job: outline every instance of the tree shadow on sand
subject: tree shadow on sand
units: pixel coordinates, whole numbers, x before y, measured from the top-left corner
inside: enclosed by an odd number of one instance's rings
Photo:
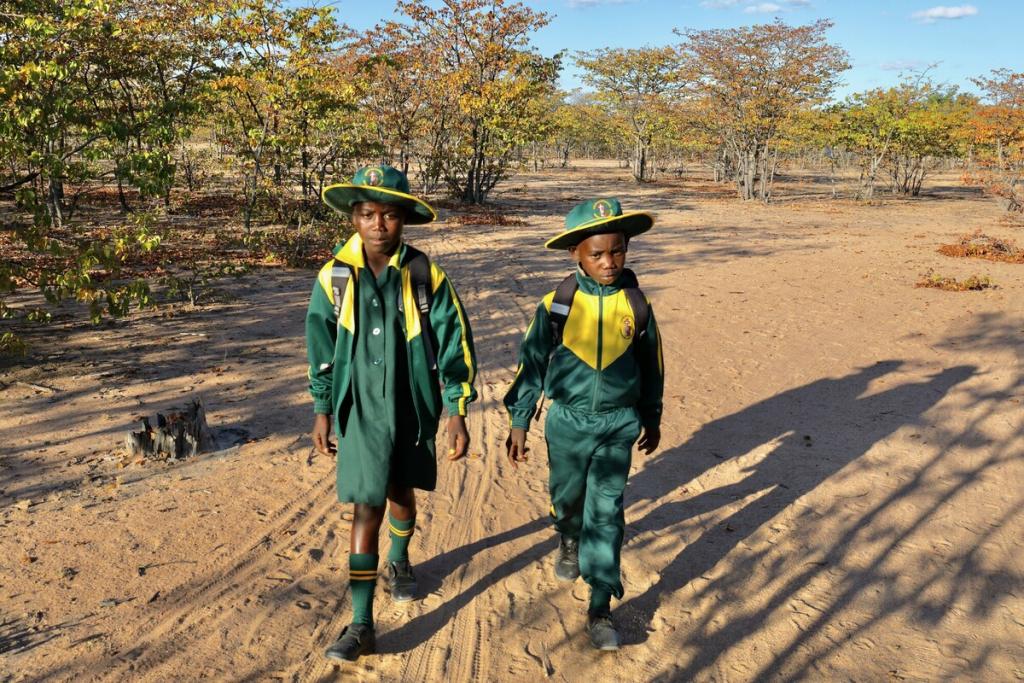
[[[627,537],[663,529],[682,520],[713,510],[758,491],[769,491],[729,518],[730,535],[687,547],[664,570],[657,584],[623,604],[618,611],[626,628],[626,644],[643,642],[663,596],[672,594],[721,560],[737,544],[771,518],[899,428],[914,423],[950,389],[973,375],[974,367],[964,366],[944,370],[923,382],[914,382],[862,397],[870,383],[901,368],[901,361],[884,361],[839,379],[822,379],[780,394],[704,426],[687,442],[662,453],[630,480],[629,492],[640,494],[629,505],[658,501],[723,460],[739,457],[772,442],[776,446],[740,482],[681,501],[664,502],[627,528]],[[555,545],[553,536],[515,555],[444,604],[381,636],[379,645],[384,652],[404,651],[422,644],[473,599],[492,586],[551,552]],[[545,517],[431,558],[419,568],[425,591],[438,589],[443,578],[474,555],[548,528],[549,521]],[[811,428],[821,432],[838,423],[856,425],[854,441],[831,445],[826,433],[807,446]]]
[[[656,582],[640,594],[629,599],[616,611],[626,629],[625,642],[634,644],[646,641],[660,604],[686,585],[706,575],[738,546],[793,503],[844,468],[855,469],[859,458],[903,426],[928,425],[924,415],[955,387],[975,375],[976,367],[963,365],[942,370],[925,379],[866,394],[870,384],[901,368],[901,361],[884,361],[838,379],[823,379],[781,393],[703,426],[688,441],[659,455],[631,480],[630,490],[640,495],[635,503],[656,502],[716,463],[740,458],[745,475],[736,482],[685,499],[662,503],[629,526],[628,536],[661,531],[674,524],[742,502],[736,510],[681,549],[661,572]],[[695,653],[678,677],[688,681],[713,664],[723,651],[761,629],[773,611],[788,603],[812,578],[839,562],[869,524],[877,524],[882,509],[922,489],[920,471],[877,506],[858,518],[838,537],[827,534],[815,535],[818,524],[801,518],[795,530],[808,546],[797,560],[804,563],[783,585],[750,587],[749,576],[767,559],[768,549],[752,550],[731,561],[727,575],[693,587],[696,601],[713,595],[740,604],[759,587],[769,591],[767,601],[754,609],[743,609],[724,626],[711,615],[698,617],[686,627],[685,648]],[[849,589],[848,582],[816,622],[785,648],[759,676],[775,677],[798,647],[831,622],[836,612],[878,581],[879,566],[872,565]],[[897,543],[914,529],[885,529]],[[929,505],[937,509],[947,498],[928,490]],[[840,501],[820,516],[847,514]],[[743,456],[768,448],[767,454],[743,464]]]
[[[551,537],[515,555],[435,609],[417,616],[395,630],[379,635],[377,645],[380,653],[391,653],[408,651],[426,642],[475,598],[492,586],[514,574],[553,551],[556,539]],[[546,516],[525,523],[517,527],[440,554],[417,566],[421,595],[440,589],[443,580],[460,567],[470,562],[476,554],[536,533],[550,527],[550,519]]]

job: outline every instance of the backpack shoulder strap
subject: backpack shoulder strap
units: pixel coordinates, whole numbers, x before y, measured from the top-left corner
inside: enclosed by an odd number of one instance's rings
[[[550,309],[550,323],[553,342],[552,346],[556,347],[561,344],[565,325],[570,312],[574,297],[578,288],[578,284],[575,273],[570,273],[556,288]]]
[[[407,250],[411,256],[408,262],[411,280],[418,307],[422,313],[429,312],[432,303],[433,292],[430,261],[426,254],[406,244]]]
[[[342,303],[345,295],[346,290],[353,275],[352,269],[346,264],[334,257],[332,264],[331,271],[331,286],[334,305],[334,312],[336,319],[340,320]]]
[[[429,316],[433,298],[433,292],[430,261],[424,253],[406,244],[407,251],[412,255],[408,262],[411,284],[418,309],[423,341],[429,368],[436,369],[436,354],[433,346],[432,333]]]
[[[636,329],[633,342],[646,336],[648,326],[650,319],[650,305],[639,286],[635,273],[629,269],[625,269],[624,274],[627,278],[623,288],[624,293],[633,312]]]

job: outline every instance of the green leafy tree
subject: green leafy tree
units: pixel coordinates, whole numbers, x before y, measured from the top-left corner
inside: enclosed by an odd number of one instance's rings
[[[569,94],[560,93],[560,101],[554,107],[551,113],[547,142],[555,150],[561,168],[568,168],[572,152],[584,157],[602,154],[611,155],[614,147],[611,133],[612,123],[605,109],[592,95],[577,92]]]
[[[150,300],[146,282],[122,279],[123,265],[141,251],[150,251],[160,242],[147,219],[102,233],[88,232],[70,222],[77,203],[90,188],[112,176],[146,194],[166,197],[175,172],[168,153],[176,138],[184,136],[199,111],[212,65],[213,17],[206,4],[140,0],[114,5],[102,0],[25,0],[0,15],[0,102],[0,192],[15,192],[16,204],[24,213],[11,223],[16,255],[0,261],[0,298],[22,284],[38,287],[53,304],[70,297],[87,303],[94,321],[104,314],[123,315],[133,302],[143,304]],[[0,316],[8,312],[0,300]]]
[[[467,203],[482,203],[495,185],[508,175],[518,150],[544,137],[540,124],[548,113],[542,103],[553,93],[561,57],[545,58],[530,46],[530,34],[547,24],[550,18],[519,3],[510,3],[505,0],[444,0],[435,8],[421,0],[400,1],[397,9],[409,19],[406,45],[419,45],[426,53],[431,71],[430,109],[426,116],[427,169],[436,168],[454,196]]]
[[[897,125],[889,162],[890,188],[892,192],[918,196],[926,176],[943,163],[951,159],[962,157],[966,150],[963,139],[962,132],[977,104],[976,97],[958,93],[956,86],[942,87],[927,83],[918,86],[918,92],[913,97],[915,104],[909,108]]]
[[[289,220],[288,209],[292,195],[291,169],[298,167],[301,198],[314,199],[328,174],[339,174],[339,166],[361,152],[365,132],[354,114],[360,93],[351,76],[353,71],[339,58],[340,42],[349,32],[336,21],[330,8],[286,7],[278,0],[240,0],[222,9],[223,37],[229,55],[214,86],[219,96],[216,117],[221,143],[231,152],[244,188],[243,224],[249,233],[260,201],[275,210],[278,220]]]
[[[606,105],[621,131],[632,143],[631,167],[634,179],[639,183],[653,178],[654,166],[648,161],[653,146],[665,140],[672,127],[671,105],[686,85],[687,80],[682,70],[682,62],[676,50],[670,47],[632,49],[608,48],[578,53],[576,63],[584,70],[583,81],[595,89],[597,95]]]
[[[878,178],[883,170],[888,170],[890,189],[895,192],[917,195],[926,176],[941,160],[964,154],[962,132],[977,101],[972,97],[958,94],[956,88],[935,85],[922,73],[904,80],[899,86],[856,93],[848,98],[840,110],[839,143],[857,157],[860,168],[860,196],[867,199],[874,195]]]

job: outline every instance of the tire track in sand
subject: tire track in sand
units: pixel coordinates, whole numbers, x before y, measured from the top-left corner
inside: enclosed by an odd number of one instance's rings
[[[157,673],[158,668],[180,656],[194,657],[199,652],[212,649],[221,650],[223,641],[229,640],[230,632],[219,632],[218,627],[225,619],[235,616],[240,604],[243,609],[251,603],[265,601],[277,586],[257,587],[258,579],[286,571],[281,567],[288,561],[287,550],[301,539],[313,540],[317,532],[328,523],[328,515],[337,503],[333,494],[334,474],[332,469],[326,471],[307,489],[280,508],[269,518],[270,528],[245,550],[209,572],[209,579],[198,584],[181,586],[169,595],[159,614],[131,626],[121,642],[139,643],[116,656],[115,663],[102,676],[108,680],[138,680]],[[205,661],[222,660],[220,656]]]
[[[436,592],[401,611],[396,619],[388,619],[387,595],[378,586],[378,643],[402,656],[401,670],[394,679],[404,681],[443,680],[486,680],[490,667],[489,651],[486,645],[490,625],[478,614],[477,599],[470,599],[460,608],[458,599],[468,587],[486,577],[480,565],[469,560],[450,573],[441,566],[442,582]],[[492,476],[487,473],[488,463],[471,459],[463,464],[449,462],[440,457],[437,491],[418,498],[417,542],[412,552],[426,560],[467,545],[485,536],[487,532],[479,513],[492,493]],[[297,673],[296,680],[309,681],[333,680],[340,667],[319,655],[335,638],[350,616],[345,612],[340,612],[319,628],[313,640],[312,654]],[[433,241],[428,251],[450,274],[468,310],[481,294],[470,272],[458,272],[459,255],[465,255],[466,237],[457,235],[451,239]],[[491,451],[493,434],[480,410],[471,410],[467,422],[471,440],[470,455]],[[487,369],[480,369],[477,376],[478,406],[495,400],[489,389]],[[442,626],[432,633],[403,632],[403,622],[428,626],[438,623]],[[341,667],[347,673],[372,672],[372,659]],[[401,635],[389,643],[388,632],[399,631]],[[443,425],[438,442],[444,444]]]

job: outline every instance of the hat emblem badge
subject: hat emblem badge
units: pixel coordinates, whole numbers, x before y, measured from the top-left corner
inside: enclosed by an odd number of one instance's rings
[[[366,184],[370,186],[376,186],[380,185],[383,179],[383,171],[380,169],[374,168],[368,170],[366,173]]]
[[[611,208],[608,202],[604,200],[598,200],[594,206],[594,214],[595,218],[605,218],[611,215]]]

